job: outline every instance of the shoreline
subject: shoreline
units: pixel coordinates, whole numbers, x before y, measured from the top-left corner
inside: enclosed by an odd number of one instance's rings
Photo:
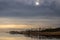
[[[28,37],[33,36],[38,37],[39,36],[52,37],[56,38],[60,38],[60,28],[58,29],[48,29],[40,31],[34,30],[35,31],[31,30],[21,31],[11,31],[8,33],[13,34],[21,34],[26,36],[30,36]],[[51,31],[50,32],[50,30],[51,30]],[[57,32],[57,30],[58,30],[58,31]]]

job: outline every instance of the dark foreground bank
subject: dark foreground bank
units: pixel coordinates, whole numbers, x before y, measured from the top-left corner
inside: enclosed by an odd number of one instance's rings
[[[37,31],[39,30],[32,30],[20,31],[11,31],[8,33],[13,34],[20,34],[30,37],[36,37],[40,38],[41,36],[54,38],[60,38],[60,28],[55,28],[57,29],[51,29],[41,30]]]

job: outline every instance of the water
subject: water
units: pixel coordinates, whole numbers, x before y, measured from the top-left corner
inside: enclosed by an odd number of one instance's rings
[[[52,38],[42,38],[38,39],[40,38],[36,38],[32,37],[34,38],[23,36],[25,35],[16,34],[12,35],[14,34],[10,34],[5,32],[0,32],[0,40],[60,40],[60,39]]]

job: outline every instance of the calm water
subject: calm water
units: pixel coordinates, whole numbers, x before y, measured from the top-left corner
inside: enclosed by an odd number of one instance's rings
[[[0,32],[0,40],[60,40],[60,39],[53,38],[49,39],[51,38],[42,38],[40,39],[36,38],[32,37],[34,38],[28,37],[27,37],[23,35],[16,34],[14,35],[7,33],[2,32],[1,34]]]

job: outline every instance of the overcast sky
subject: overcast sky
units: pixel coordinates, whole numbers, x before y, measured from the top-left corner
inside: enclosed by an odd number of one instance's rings
[[[40,4],[39,5],[35,5],[36,1],[37,0],[0,0],[0,24],[41,24],[39,25],[43,24],[44,26],[49,24],[49,26],[52,25],[58,27],[60,27],[60,0],[40,0],[39,2]]]

